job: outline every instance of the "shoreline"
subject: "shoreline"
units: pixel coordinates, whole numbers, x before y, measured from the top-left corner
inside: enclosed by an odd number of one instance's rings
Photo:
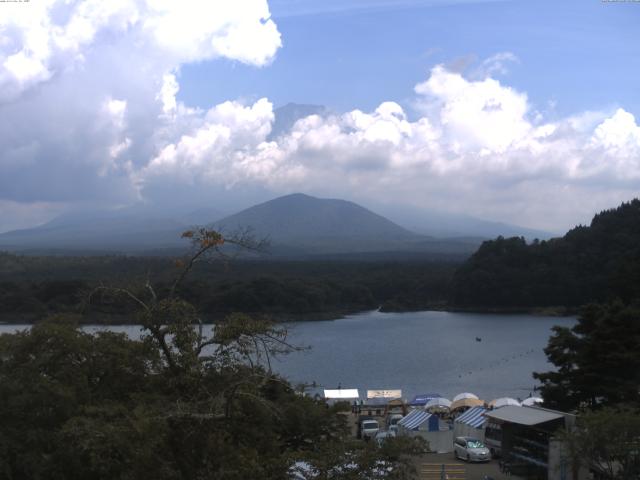
[[[505,315],[513,314],[532,315],[548,317],[565,317],[574,316],[579,313],[580,308],[558,307],[461,307],[440,304],[436,305],[426,305],[420,308],[394,309],[387,309],[381,306],[377,309],[349,309],[326,312],[312,312],[300,314],[294,313],[261,314],[251,313],[246,314],[267,318],[277,323],[291,323],[311,321],[335,321],[343,319],[348,315],[361,314],[374,311],[385,313],[402,313],[435,311],[440,312]],[[82,317],[81,325],[112,325],[116,326],[139,325],[130,315],[118,314],[91,314]],[[0,314],[0,325],[33,325],[45,318],[57,315],[79,315],[73,312],[50,313],[43,316],[25,315]],[[203,324],[216,324],[231,313],[203,315]]]

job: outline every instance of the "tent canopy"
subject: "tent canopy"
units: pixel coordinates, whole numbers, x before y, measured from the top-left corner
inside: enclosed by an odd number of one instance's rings
[[[503,397],[496,399],[492,400],[489,404],[490,407],[497,408],[503,407],[508,405],[519,406],[521,405],[519,401],[515,399],[508,397]]]
[[[455,423],[462,423],[470,426],[474,428],[481,428],[487,418],[484,415],[487,410],[483,407],[473,407],[455,419]]]
[[[350,400],[359,398],[359,394],[358,389],[335,389],[331,390],[325,389],[324,394],[325,399],[339,399]]]
[[[424,394],[416,395],[413,399],[409,404],[412,406],[422,406],[427,404],[432,399],[441,397],[441,395],[437,393],[428,393]]]
[[[400,420],[398,424],[408,430],[416,430],[426,423],[428,423],[428,431],[439,431],[439,421],[437,416],[429,414],[423,410],[414,410]]]
[[[453,402],[450,407],[452,411],[460,408],[469,407],[483,406],[484,402],[476,398],[463,398]]]
[[[428,401],[425,406],[425,410],[441,408],[447,408],[447,409],[451,406],[452,402],[451,401],[447,399],[442,397],[437,397],[439,398],[434,398]]]
[[[532,406],[538,404],[543,403],[543,399],[539,397],[530,397],[522,401],[521,405],[526,406]]]
[[[459,400],[471,398],[474,399],[478,399],[478,398],[475,394],[467,392],[463,392],[465,393],[461,393],[455,396],[452,401],[455,402]]]

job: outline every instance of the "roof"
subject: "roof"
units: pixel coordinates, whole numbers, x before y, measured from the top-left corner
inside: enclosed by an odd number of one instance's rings
[[[441,396],[440,394],[436,393],[428,393],[424,394],[416,395],[410,403],[410,405],[415,406],[425,405],[429,400],[436,398],[440,398]]]
[[[340,389],[328,390],[324,389],[324,395],[326,399],[355,399],[359,398],[359,393],[357,389]]]
[[[481,406],[485,403],[481,400],[473,398],[463,398],[453,402],[450,406],[451,411],[464,407],[472,407]]]
[[[445,398],[441,397],[437,398],[434,398],[428,401],[426,405],[425,406],[426,410],[432,407],[444,407],[448,408],[451,406],[452,402],[449,400]]]
[[[409,430],[413,430],[421,425],[425,422],[428,421],[431,416],[432,415],[422,410],[414,410],[399,421],[398,424]]]
[[[454,402],[463,399],[467,398],[471,398],[478,399],[478,398],[475,394],[468,392],[464,392],[455,396],[452,400]]]
[[[392,400],[391,400],[387,398],[380,397],[376,398],[367,398],[364,402],[366,406],[374,407],[378,407],[387,406]]]
[[[560,419],[565,417],[561,413],[534,407],[508,405],[495,410],[487,411],[484,415],[489,418],[522,425],[530,426],[548,422],[554,420]]]
[[[480,428],[484,423],[486,419],[484,415],[487,410],[482,407],[473,407],[455,419],[455,423],[462,423],[470,426],[474,428]]]

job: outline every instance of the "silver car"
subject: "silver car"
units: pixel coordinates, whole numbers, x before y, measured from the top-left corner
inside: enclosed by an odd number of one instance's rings
[[[471,437],[457,437],[454,441],[454,454],[456,458],[466,460],[470,462],[479,462],[490,461],[491,457],[489,449],[478,439]]]

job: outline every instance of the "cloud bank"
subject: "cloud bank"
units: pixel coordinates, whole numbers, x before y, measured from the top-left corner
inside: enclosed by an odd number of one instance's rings
[[[414,88],[414,103],[409,110],[393,101],[384,101],[372,112],[355,111],[302,118],[289,131],[268,141],[274,118],[273,105],[264,97],[252,103],[231,100],[208,108],[191,107],[178,101],[181,65],[224,58],[263,68],[273,61],[283,42],[265,1],[221,2],[175,2],[167,0],[118,0],[110,1],[6,3],[10,11],[0,19],[0,204],[16,213],[31,204],[41,213],[45,205],[103,204],[119,205],[140,201],[159,203],[191,199],[215,203],[236,194],[273,195],[298,191],[380,203],[392,203],[459,212],[559,231],[603,208],[635,196],[640,185],[640,128],[634,116],[622,108],[607,112],[578,112],[570,117],[549,119],[531,104],[526,94],[495,78],[506,72],[506,63],[518,60],[509,52],[498,52],[468,76],[437,64]]]

